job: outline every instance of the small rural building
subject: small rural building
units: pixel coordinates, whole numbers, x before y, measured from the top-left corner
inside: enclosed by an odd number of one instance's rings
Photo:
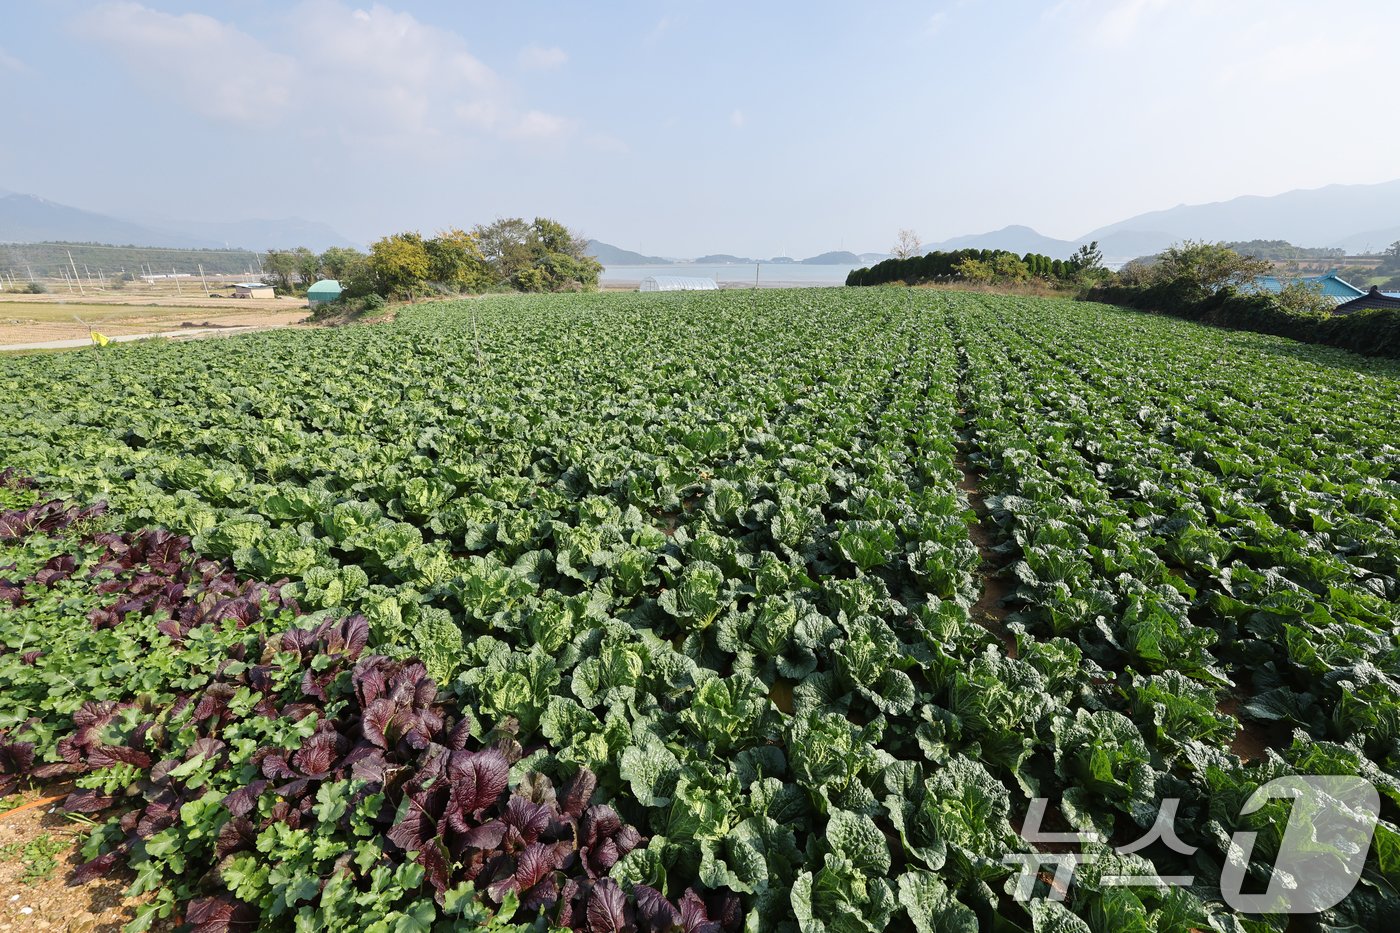
[[[641,283],[639,290],[643,292],[699,290],[718,290],[718,285],[714,279],[699,277],[695,277],[661,275],[647,277]]]
[[[1381,309],[1391,309],[1400,310],[1400,293],[1389,293],[1381,292],[1378,286],[1372,286],[1369,292],[1357,298],[1339,304],[1335,310],[1335,314],[1348,314],[1364,310]]]
[[[338,280],[324,279],[312,284],[308,289],[307,294],[309,305],[313,307],[338,300],[342,292],[342,288]]]
[[[273,286],[261,282],[238,283],[234,285],[234,298],[275,298],[275,292]]]
[[[1279,294],[1287,284],[1294,281],[1319,286],[1322,295],[1338,304],[1350,301],[1365,295],[1365,291],[1341,279],[1334,270],[1325,274],[1301,277],[1294,279],[1282,279],[1276,276],[1260,276],[1240,290],[1247,293],[1262,294]]]

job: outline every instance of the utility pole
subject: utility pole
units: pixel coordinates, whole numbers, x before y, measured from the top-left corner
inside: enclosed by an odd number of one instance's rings
[[[209,293],[209,290],[202,265],[203,264],[198,264],[199,273],[201,278],[202,285],[207,297]]]
[[[61,267],[63,272],[64,278],[68,288],[70,295],[73,291],[72,282],[69,276],[67,269]]]
[[[177,295],[182,296],[182,289],[180,283],[178,279],[178,275],[174,267],[172,267],[172,277],[175,281],[177,288]]]
[[[73,272],[73,277],[78,283],[79,293],[85,296],[85,292],[83,291],[81,279],[79,277],[76,265],[71,254],[71,250],[66,250]]]
[[[35,278],[33,273],[32,268],[27,262],[25,265],[28,273],[30,283],[35,282]]]

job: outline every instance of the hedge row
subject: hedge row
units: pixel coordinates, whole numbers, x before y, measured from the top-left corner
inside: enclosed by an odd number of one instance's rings
[[[972,249],[961,249],[949,252],[935,251],[920,256],[887,259],[871,267],[852,270],[845,281],[847,286],[872,286],[898,282],[913,284],[956,275],[959,262],[969,259],[990,263],[1000,256],[1009,256],[1024,263],[1030,275],[1041,278],[1062,279],[1072,277],[1079,269],[1073,262],[1055,259],[1040,254],[1028,253],[1022,256],[1006,250]]]
[[[1400,358],[1400,311],[1387,309],[1362,311],[1344,315],[1295,313],[1281,308],[1270,295],[1242,295],[1229,288],[1203,299],[1195,300],[1184,298],[1179,290],[1169,285],[1144,286],[1102,285],[1087,293],[1085,300],[1112,304],[1160,314],[1166,314],[1220,327],[1277,335],[1305,342],[1333,346],[1366,355]]]

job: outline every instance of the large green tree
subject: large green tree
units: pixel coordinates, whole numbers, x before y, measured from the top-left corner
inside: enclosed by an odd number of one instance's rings
[[[497,284],[528,291],[550,291],[595,288],[602,265],[587,253],[587,240],[557,221],[540,217],[528,223],[521,218],[499,219],[491,224],[474,228],[473,234]]]
[[[264,280],[275,287],[280,293],[289,295],[304,292],[306,288],[320,277],[322,262],[321,258],[306,247],[298,247],[290,250],[270,250],[263,259]]]
[[[455,228],[439,232],[436,237],[424,243],[430,260],[429,279],[453,291],[479,291],[490,286],[492,278],[491,269],[482,253],[476,237],[472,234],[460,229]]]
[[[294,250],[268,250],[262,261],[264,283],[273,285],[278,292],[285,294],[294,294],[297,274],[297,260]]]
[[[482,255],[488,264],[497,285],[509,286],[520,273],[532,264],[527,242],[530,234],[530,225],[522,218],[499,218],[490,224],[475,226],[472,231]]]
[[[320,255],[320,270],[326,277],[338,280],[349,278],[357,266],[364,261],[365,257],[363,253],[351,247],[330,247]]]
[[[375,290],[387,296],[400,297],[411,297],[421,292],[431,270],[431,259],[424,238],[417,232],[404,232],[385,237],[372,244],[367,261],[367,265],[375,283]]]

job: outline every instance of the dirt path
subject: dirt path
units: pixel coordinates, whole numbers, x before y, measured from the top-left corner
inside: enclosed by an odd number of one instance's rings
[[[969,464],[967,457],[970,445],[960,441],[956,464],[964,475],[957,487],[964,492],[976,517],[969,525],[969,537],[977,547],[981,560],[979,571],[981,586],[981,595],[970,611],[972,619],[997,636],[1009,657],[1017,658],[1018,650],[1015,636],[1006,628],[1005,619],[1008,614],[1004,602],[1012,594],[1012,586],[1004,567],[1000,566],[995,548],[997,543],[985,498],[980,488],[982,478],[981,471]]]
[[[182,340],[227,336],[277,329],[287,325],[268,325],[266,326],[233,326],[214,328],[203,328],[195,327],[182,330],[109,336],[109,341],[116,343],[129,342],[155,338]],[[56,350],[71,349],[92,346],[94,342],[90,335],[85,337],[20,344],[0,344],[0,352],[12,351]]]
[[[77,888],[66,886],[67,875],[82,862],[78,850],[90,830],[84,824],[66,819],[51,802],[38,806],[24,806],[55,794],[53,789],[22,794],[23,806],[0,814],[0,933],[27,931],[71,931],[75,933],[117,933],[134,918],[140,899],[127,899],[123,893],[133,879],[129,873],[114,872],[108,877]]]
[[[1018,648],[1014,634],[1007,629],[1005,622],[1008,612],[1005,602],[1013,590],[1007,567],[1003,566],[997,551],[998,538],[981,486],[985,476],[981,468],[973,464],[972,455],[976,450],[971,423],[971,401],[968,396],[967,377],[968,359],[960,347],[958,373],[958,414],[967,425],[957,438],[955,463],[963,475],[958,485],[976,516],[969,524],[969,537],[977,547],[981,560],[979,567],[981,594],[971,609],[971,618],[998,638],[1008,656],[1014,658],[1018,656]]]

